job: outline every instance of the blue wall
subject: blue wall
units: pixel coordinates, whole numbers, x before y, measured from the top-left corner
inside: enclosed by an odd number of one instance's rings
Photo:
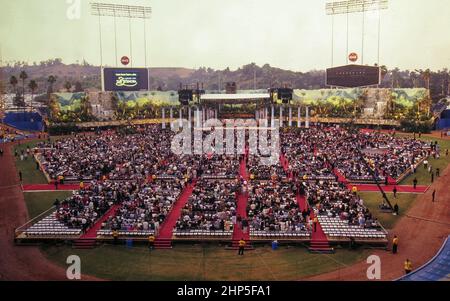
[[[439,120],[437,124],[437,129],[439,130],[446,129],[450,128],[450,110],[448,109],[442,112]]]
[[[42,131],[44,127],[42,116],[40,114],[33,112],[9,112],[5,114],[3,122],[8,125],[17,129],[27,131]]]

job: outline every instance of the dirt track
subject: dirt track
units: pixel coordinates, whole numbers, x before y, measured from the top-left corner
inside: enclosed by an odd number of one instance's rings
[[[5,153],[0,159],[0,249],[1,253],[0,260],[0,280],[67,280],[65,270],[49,262],[40,251],[38,247],[34,247],[15,246],[13,241],[14,235],[14,229],[25,223],[27,220],[28,216],[23,194],[20,187],[13,156],[11,149],[12,143],[7,144],[0,144]],[[82,279],[89,280],[93,280],[94,278],[82,276]]]
[[[391,237],[396,234],[399,238],[399,253],[395,255],[387,251],[378,250],[373,252],[373,255],[378,255],[381,259],[381,276],[384,281],[397,279],[404,274],[403,263],[407,258],[412,260],[414,270],[424,264],[434,256],[450,233],[450,195],[449,191],[450,183],[450,165],[435,184],[431,186],[427,193],[419,196],[412,208],[408,211],[407,216],[402,218],[391,232]],[[306,280],[367,280],[366,271],[369,266],[365,261],[333,272],[309,278]],[[436,190],[436,196],[437,202],[432,203],[431,198],[433,190]]]

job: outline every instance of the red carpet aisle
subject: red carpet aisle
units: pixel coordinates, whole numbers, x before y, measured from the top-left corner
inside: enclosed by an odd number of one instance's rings
[[[333,171],[333,173],[337,176],[338,180],[338,182],[345,183],[343,184],[348,184],[349,182],[345,177],[345,176],[340,173],[337,168],[334,168]]]
[[[322,228],[321,227],[320,223],[317,223],[316,231],[314,231],[314,226],[313,226],[309,251],[315,253],[334,253],[334,249],[330,247],[328,240]],[[310,217],[312,219],[314,219],[314,213],[312,210]]]
[[[407,185],[388,185],[390,186],[381,185],[384,191],[388,193],[393,192],[394,187],[396,187],[398,193],[424,193],[428,190],[429,186],[417,186],[415,190],[413,186]],[[373,184],[349,184],[348,183],[347,188],[351,190],[353,187],[357,187],[358,192],[379,192],[377,185]]]
[[[96,241],[97,233],[101,228],[102,223],[108,219],[111,216],[115,215],[116,212],[120,206],[121,205],[113,205],[91,228],[84,234],[78,239],[74,241],[74,245],[73,245],[75,249],[92,249],[96,246]]]
[[[194,180],[192,184],[190,184],[184,188],[178,199],[173,205],[172,209],[162,224],[160,228],[159,233],[155,241],[155,248],[160,249],[164,249],[171,248],[173,230],[176,225],[176,223],[180,216],[182,208],[186,205],[194,189],[196,184],[196,180]]]
[[[397,181],[393,178],[390,176],[388,176],[388,184],[391,185],[396,185],[397,183]]]
[[[95,238],[97,237],[97,233],[101,228],[102,223],[107,220],[110,216],[114,216],[120,205],[113,205],[94,225],[83,235],[82,235],[81,239],[91,238]]]
[[[289,172],[289,163],[287,159],[284,154],[281,154],[280,157],[280,163],[283,168],[283,169],[287,175],[290,179],[293,179],[293,175],[292,172]]]
[[[24,191],[30,192],[35,191],[56,191],[55,185],[53,184],[28,184],[22,186]],[[69,191],[78,190],[79,188],[79,184],[65,184],[63,185],[58,185],[58,191]]]
[[[302,195],[297,194],[296,200],[299,207],[302,212],[306,209],[307,209],[306,199],[305,196],[300,196]]]
[[[243,238],[247,242],[246,249],[253,249],[250,243],[250,239],[249,226],[246,233],[243,232],[240,225],[238,224],[234,226],[231,249],[237,249],[239,245],[239,240]],[[238,192],[236,194],[237,210],[237,216],[239,216],[243,219],[247,219],[247,212],[248,196],[249,198],[248,192]],[[245,157],[240,163],[240,170],[239,168],[240,175],[244,180],[248,180],[248,176],[247,171]]]
[[[237,193],[236,197],[237,203],[237,215],[241,217],[243,219],[247,219],[247,211],[246,211],[248,200],[248,193]],[[248,242],[250,238],[249,232],[248,228],[246,233],[244,233],[239,225],[236,225],[234,228],[232,240],[233,240],[233,245],[234,247],[234,242],[238,242],[241,238],[245,238],[243,239]]]

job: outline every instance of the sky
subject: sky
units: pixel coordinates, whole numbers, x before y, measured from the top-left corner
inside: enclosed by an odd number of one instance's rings
[[[347,53],[347,15],[342,15],[334,17],[334,34],[332,35],[332,17],[325,14],[325,4],[331,0],[104,0],[0,0],[0,46],[3,63],[17,60],[31,63],[54,58],[61,58],[66,64],[84,61],[100,66],[99,18],[90,14],[90,1],[136,5],[147,5],[152,7],[152,17],[146,22],[147,50],[147,65],[151,67],[177,67],[196,68],[204,66],[219,69],[229,68],[233,70],[245,64],[253,62],[298,71],[320,70],[333,66],[346,64],[348,52],[356,52],[362,61],[362,13],[349,16],[349,49]],[[391,68],[436,70],[450,67],[450,0],[389,0],[389,10],[365,13],[364,64],[372,65],[378,61],[378,17],[380,13],[380,64]],[[118,60],[116,60],[113,18],[102,17],[101,24],[103,65],[115,66],[123,55],[130,57],[134,67],[145,67],[144,21],[135,19],[131,22],[132,53],[130,49],[130,31],[128,19],[117,19]],[[334,36],[334,52],[332,52],[332,36]]]

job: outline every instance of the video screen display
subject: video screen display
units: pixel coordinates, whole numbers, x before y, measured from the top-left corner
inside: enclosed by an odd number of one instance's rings
[[[138,91],[149,90],[148,82],[149,77],[148,70],[144,68],[104,68],[103,71],[104,91]]]

